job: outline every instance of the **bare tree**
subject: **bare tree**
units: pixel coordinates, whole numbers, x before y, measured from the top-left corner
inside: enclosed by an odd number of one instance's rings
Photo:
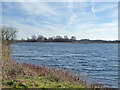
[[[2,26],[1,29],[2,36],[2,40],[3,42],[7,42],[7,44],[9,44],[13,42],[16,37],[17,29],[13,27],[9,26],[10,27],[6,26]]]

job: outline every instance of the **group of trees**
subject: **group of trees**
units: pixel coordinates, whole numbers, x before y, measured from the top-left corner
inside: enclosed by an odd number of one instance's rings
[[[41,35],[38,36],[38,37],[34,35],[32,35],[31,38],[27,38],[27,40],[23,39],[20,40],[23,42],[69,42],[76,41],[76,37],[75,36],[71,36],[70,40],[68,37],[69,36],[60,37],[62,36],[53,36],[48,38]]]

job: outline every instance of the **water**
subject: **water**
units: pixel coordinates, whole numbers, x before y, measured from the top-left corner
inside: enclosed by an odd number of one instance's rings
[[[12,45],[13,51],[13,55],[12,53],[13,59],[14,60],[18,60],[19,62],[30,63],[34,64],[35,65],[42,65],[52,67],[57,67],[61,68],[68,69],[75,72],[79,75],[80,72],[82,72],[82,75],[87,75],[99,83],[103,84],[110,87],[114,87],[117,88],[118,86],[118,44],[87,44],[69,43],[19,43]],[[113,86],[108,86],[111,85]]]

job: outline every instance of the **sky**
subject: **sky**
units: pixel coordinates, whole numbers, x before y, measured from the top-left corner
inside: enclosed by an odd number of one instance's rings
[[[18,31],[18,34],[17,38],[20,39],[22,38],[27,39],[25,38],[30,37],[33,35],[37,35],[35,36],[42,35],[46,37],[57,36],[59,35],[62,36],[62,37],[66,35],[70,38],[71,36],[75,36],[78,40],[83,39],[89,39],[94,40],[98,39],[107,40],[118,40],[118,3],[116,2],[2,2],[2,25],[11,26],[15,27]]]

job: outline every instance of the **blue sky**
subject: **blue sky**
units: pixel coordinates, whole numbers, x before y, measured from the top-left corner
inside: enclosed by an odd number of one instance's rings
[[[35,36],[42,35],[46,37],[56,36],[58,35],[62,36],[66,35],[70,38],[72,36],[76,36],[77,39],[96,39],[113,40],[117,40],[118,38],[118,3],[116,2],[3,2],[2,5],[2,24],[5,25],[9,26],[13,26],[18,29],[18,39],[23,38],[31,37],[33,35],[37,35]]]

